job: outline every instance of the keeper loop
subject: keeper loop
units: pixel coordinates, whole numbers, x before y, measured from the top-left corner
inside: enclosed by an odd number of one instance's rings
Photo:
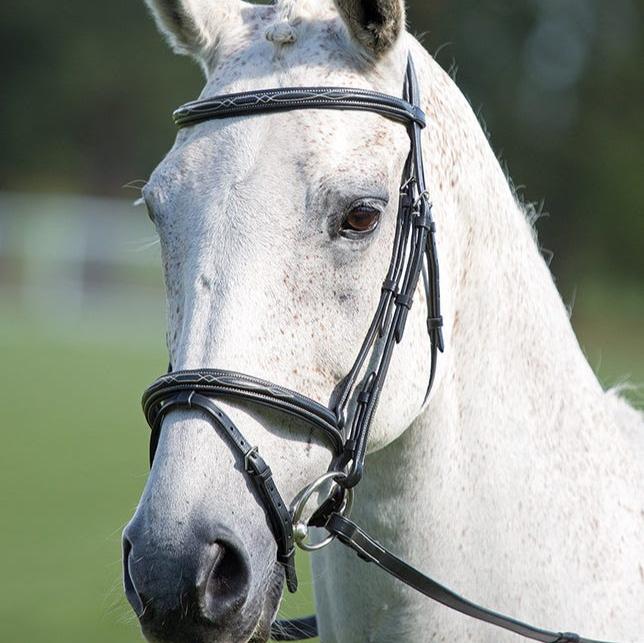
[[[362,391],[357,395],[357,400],[359,404],[365,404],[369,402],[371,396],[371,392],[369,391]]]
[[[413,300],[413,294],[408,294],[402,293],[397,296],[395,301],[397,305],[402,306],[410,310],[412,306]]]
[[[560,638],[554,643],[579,643],[581,638],[578,634],[569,632],[564,632],[566,633],[561,633]]]
[[[430,331],[443,327],[443,319],[442,315],[437,317],[429,318],[427,320],[427,327],[429,331]]]
[[[413,223],[414,227],[419,228],[423,228],[427,229],[431,233],[436,233],[436,227],[435,223],[432,219],[429,211],[426,212],[418,215],[413,219]]]
[[[387,279],[383,282],[382,287],[382,291],[389,292],[394,293],[392,294],[397,294],[398,290],[398,286],[397,282],[391,279]]]
[[[430,211],[432,207],[432,203],[429,200],[429,190],[425,190],[419,194],[413,205],[414,208],[418,208],[423,201],[425,201],[427,206]]]

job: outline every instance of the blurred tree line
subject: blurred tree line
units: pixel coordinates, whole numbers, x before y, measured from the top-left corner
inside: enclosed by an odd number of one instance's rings
[[[442,66],[451,72],[490,132],[491,141],[523,198],[549,213],[538,225],[542,246],[555,254],[555,273],[569,276],[581,267],[637,283],[644,277],[644,179],[644,139],[642,63],[644,59],[644,0],[525,0],[521,3],[498,0],[414,0],[408,1],[410,26]],[[198,95],[202,82],[200,71],[187,59],[174,56],[161,40],[141,0],[114,0],[106,5],[76,0],[48,4],[35,0],[10,0],[0,5],[0,49],[3,62],[0,141],[0,190],[60,191],[127,196],[124,184],[147,176],[171,144],[175,133],[168,116],[175,106]]]

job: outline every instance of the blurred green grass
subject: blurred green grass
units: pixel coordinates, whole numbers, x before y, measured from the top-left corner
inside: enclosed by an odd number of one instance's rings
[[[34,321],[0,310],[0,349],[3,377],[3,417],[1,469],[3,527],[0,533],[0,545],[3,552],[3,582],[0,588],[0,641],[23,643],[127,643],[141,641],[137,626],[121,594],[120,532],[135,506],[146,479],[147,432],[139,407],[139,395],[151,378],[165,368],[165,357],[159,321],[151,328],[137,320],[146,331],[133,334],[110,333],[110,320],[53,328],[49,319]],[[621,292],[603,288],[584,287],[575,303],[573,317],[581,343],[604,383],[611,386],[628,378],[636,385],[644,381],[642,326],[644,303],[638,291]],[[311,613],[311,584],[306,559],[300,556],[302,592],[286,599],[282,614],[289,616]],[[628,394],[637,402],[642,399],[634,389]]]
[[[165,368],[165,355],[160,334],[121,342],[117,336],[89,336],[83,327],[46,330],[41,324],[4,314],[0,323],[0,351],[3,374],[3,421],[0,475],[3,523],[0,540],[3,557],[3,582],[0,586],[0,641],[10,643],[129,643],[143,640],[121,590],[120,532],[133,511],[146,479],[147,430],[138,404],[141,392],[151,379]],[[290,616],[312,613],[311,583],[306,559],[300,556],[301,592],[286,601],[281,613]]]
[[[1,546],[6,555],[0,601],[0,641],[67,643],[83,642],[112,643],[138,640],[137,629],[121,599],[119,550],[120,532],[134,506],[146,476],[145,455],[146,434],[138,413],[138,394],[151,374],[160,367],[153,351],[115,345],[80,344],[46,335],[36,327],[16,323],[10,328],[3,328],[1,344],[5,374],[4,395],[3,465],[0,469],[0,480],[3,490],[3,515],[14,517],[4,527]]]

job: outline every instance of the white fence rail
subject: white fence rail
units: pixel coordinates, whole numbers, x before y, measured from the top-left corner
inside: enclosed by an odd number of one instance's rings
[[[0,194],[0,310],[35,316],[45,316],[68,322],[98,316],[105,319],[129,319],[154,316],[153,326],[156,330],[162,325],[163,299],[159,250],[154,231],[143,210],[126,201],[69,196],[6,194]]]

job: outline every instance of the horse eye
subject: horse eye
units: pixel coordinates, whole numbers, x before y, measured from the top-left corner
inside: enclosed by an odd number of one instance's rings
[[[360,205],[352,208],[346,215],[341,225],[340,234],[350,233],[347,236],[354,234],[364,234],[369,233],[375,230],[380,220],[381,213],[378,209],[365,205]]]

